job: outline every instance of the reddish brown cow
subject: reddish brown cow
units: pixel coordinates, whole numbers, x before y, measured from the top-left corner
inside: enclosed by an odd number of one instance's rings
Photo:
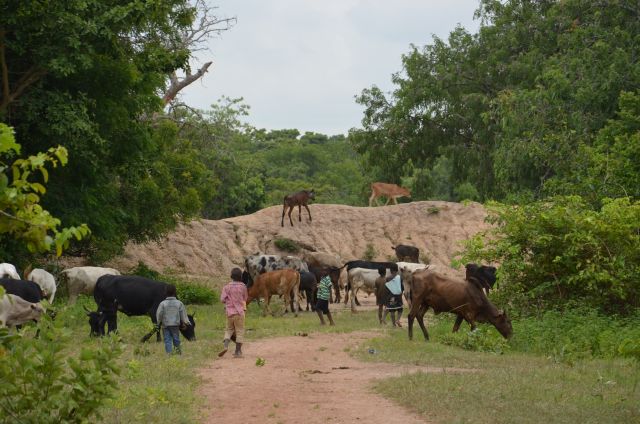
[[[377,182],[371,184],[372,193],[369,200],[369,207],[373,206],[373,203],[378,197],[383,196],[387,198],[385,205],[388,205],[392,200],[394,204],[397,204],[397,197],[412,197],[409,189],[393,184]]]
[[[285,312],[287,311],[288,307],[292,300],[295,304],[292,311],[297,317],[297,312],[300,307],[299,302],[300,272],[290,269],[282,269],[261,274],[256,278],[253,284],[248,291],[248,303],[257,298],[263,298],[267,301],[264,304],[264,316],[271,312],[269,307],[271,296],[276,295],[284,296]]]
[[[504,338],[509,338],[513,332],[510,320],[504,312],[499,310],[491,303],[482,290],[480,286],[466,281],[456,280],[446,277],[428,269],[414,271],[411,280],[411,292],[412,304],[408,319],[408,334],[411,341],[413,334],[413,321],[416,317],[426,340],[430,339],[424,323],[424,316],[427,310],[431,307],[437,315],[442,312],[448,312],[458,315],[453,328],[453,332],[457,331],[463,319],[467,321],[474,330],[476,322],[491,322]]]

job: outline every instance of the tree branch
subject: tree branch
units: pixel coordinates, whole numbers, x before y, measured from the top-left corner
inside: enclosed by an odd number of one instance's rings
[[[212,62],[207,62],[194,74],[187,74],[184,79],[178,80],[174,72],[170,77],[171,83],[167,91],[163,97],[163,103],[165,106],[173,101],[179,92],[187,86],[203,76],[205,72],[206,73]]]

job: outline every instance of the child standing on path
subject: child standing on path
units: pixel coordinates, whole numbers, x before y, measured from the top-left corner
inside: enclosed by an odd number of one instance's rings
[[[227,317],[227,322],[224,337],[224,349],[217,356],[222,357],[227,351],[234,332],[236,345],[234,357],[239,358],[243,357],[241,348],[243,343],[244,331],[245,310],[248,294],[246,286],[242,281],[242,270],[235,268],[231,272],[231,276],[232,281],[223,287],[220,300],[224,303]]]
[[[172,354],[172,343],[176,354],[181,354],[179,326],[184,325],[190,325],[184,304],[176,298],[176,287],[173,285],[167,285],[166,292],[166,299],[159,304],[156,315],[158,325],[162,327],[165,350],[167,354]]]
[[[385,283],[385,287],[387,292],[387,296],[385,302],[385,309],[383,319],[383,321],[386,321],[386,317],[389,312],[391,313],[391,319],[394,326],[401,327],[400,321],[403,310],[403,306],[402,295],[404,288],[399,274],[395,274],[390,280]],[[396,311],[398,315],[396,320]]]
[[[321,325],[326,325],[322,314],[326,314],[328,318],[331,325],[335,325],[329,310],[329,302],[332,284],[331,280],[329,275],[324,275],[318,284],[317,291],[317,296],[316,311],[320,319]]]

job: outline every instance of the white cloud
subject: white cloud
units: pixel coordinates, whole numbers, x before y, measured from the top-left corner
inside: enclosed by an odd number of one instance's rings
[[[238,21],[235,27],[210,41],[210,52],[204,52],[201,57],[215,62],[206,76],[183,91],[182,100],[195,107],[206,108],[223,95],[243,98],[252,107],[248,122],[256,127],[272,129],[291,128],[328,134],[345,133],[349,128],[359,126],[363,109],[355,103],[354,96],[366,88],[376,84],[384,90],[391,90],[391,74],[401,70],[401,55],[409,51],[409,44],[423,45],[430,42],[432,33],[444,38],[459,23],[474,32],[479,22],[471,20],[479,0],[393,0],[212,0],[220,16],[237,16]]]

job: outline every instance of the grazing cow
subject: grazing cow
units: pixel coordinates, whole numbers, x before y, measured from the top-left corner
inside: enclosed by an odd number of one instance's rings
[[[510,320],[503,311],[499,311],[488,299],[484,293],[477,285],[462,281],[449,278],[427,269],[413,272],[411,287],[412,304],[408,319],[409,323],[408,332],[410,341],[413,335],[413,321],[416,317],[426,340],[430,339],[424,323],[424,316],[428,309],[432,308],[436,314],[447,312],[457,315],[456,321],[453,328],[453,332],[457,331],[463,319],[470,323],[471,329],[475,329],[475,322],[491,322],[504,338],[509,338],[513,332]]]
[[[160,334],[157,324],[156,312],[159,305],[166,297],[167,284],[138,276],[103,275],[97,281],[93,295],[98,307],[96,312],[88,311],[89,321],[91,328],[91,335],[103,336],[105,324],[108,324],[108,332],[117,331],[117,310],[129,316],[149,315],[155,327],[153,331],[142,338],[143,343],[156,332],[157,341],[160,342]],[[187,315],[191,324],[180,329],[183,336],[189,340],[195,340],[195,322],[192,315]]]
[[[472,282],[474,278],[488,294],[493,287],[496,281],[496,268],[492,266],[481,266],[474,263],[470,263],[465,265],[466,271],[466,280]]]
[[[401,187],[395,184],[392,184],[377,182],[371,184],[372,193],[369,199],[369,207],[373,206],[373,202],[377,200],[378,197],[383,196],[387,198],[386,206],[392,201],[397,205],[397,197],[412,197],[409,189]]]
[[[44,310],[40,304],[29,302],[18,296],[13,294],[4,294],[0,299],[0,327],[8,327],[17,326],[33,320],[39,320]]]
[[[40,302],[44,296],[41,287],[37,284],[35,282],[23,280],[17,280],[10,278],[0,278],[0,286],[4,287],[6,293],[16,295],[29,302],[34,303]]]
[[[415,263],[419,263],[419,249],[413,246],[405,245],[399,245],[391,247],[395,251],[398,261],[406,261]]]
[[[298,257],[292,256],[269,255],[257,253],[245,257],[245,269],[249,275],[248,276],[249,288],[259,275],[266,272],[284,269],[293,269],[297,271],[309,271],[308,265]]]
[[[9,278],[17,280],[21,279],[14,265],[9,263],[0,263],[0,278]]]
[[[282,269],[280,270],[272,271],[261,274],[257,277],[248,292],[247,304],[255,299],[264,298],[266,301],[264,305],[264,315],[271,313],[269,305],[272,294],[284,296],[285,313],[290,303],[291,303],[295,317],[299,308],[299,299],[300,273],[292,269]]]
[[[315,312],[315,297],[317,289],[317,280],[315,274],[311,272],[300,271],[300,282],[299,291],[304,292],[306,299],[306,311],[309,311],[309,307],[311,306],[311,310]],[[293,308],[293,305],[290,306]]]
[[[376,280],[381,276],[390,276],[392,272],[387,272],[386,268],[378,268],[374,269],[364,268],[353,268],[348,271],[349,288],[352,296],[351,301],[351,311],[356,313],[355,304],[356,295],[359,290],[362,290],[369,294],[376,292]],[[344,296],[348,299],[348,295]],[[345,305],[348,303],[345,300]]]
[[[317,282],[326,275],[330,276],[335,293],[334,303],[339,303],[341,299],[340,288],[341,290],[340,281],[341,270],[339,267],[327,266],[310,266],[309,268],[310,272],[314,274]]]
[[[104,275],[120,275],[120,273],[117,269],[108,268],[84,266],[82,267],[76,267],[65,269],[61,273],[65,279],[66,277],[69,296],[69,303],[73,305],[76,301],[79,294],[93,295],[95,284],[100,277]]]
[[[56,284],[55,279],[52,274],[43,269],[37,268],[32,270],[30,266],[24,272],[25,280],[32,281],[39,285],[42,290],[44,297],[48,299],[49,303],[53,303],[53,302],[57,288]]]
[[[290,220],[291,226],[294,226],[291,218],[291,214],[295,206],[298,206],[299,210],[299,222],[301,222],[301,209],[303,205],[308,213],[310,223],[312,220],[310,211],[308,207],[308,201],[315,199],[315,193],[313,189],[311,190],[304,190],[285,196],[284,199],[283,209],[281,222],[281,226],[284,227],[284,219],[285,213],[288,208],[288,216]]]

